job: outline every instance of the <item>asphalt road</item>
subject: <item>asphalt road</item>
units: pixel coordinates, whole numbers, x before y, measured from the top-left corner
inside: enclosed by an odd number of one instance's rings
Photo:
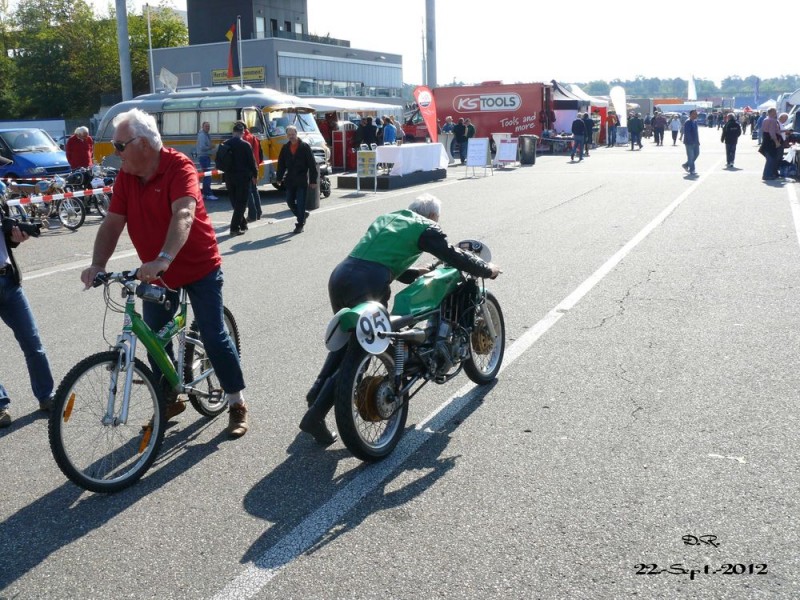
[[[14,425],[0,432],[0,598],[416,599],[421,598],[800,598],[800,488],[797,349],[800,311],[797,183],[762,183],[762,160],[750,138],[740,141],[736,171],[724,170],[724,148],[715,129],[702,130],[697,178],[685,177],[683,147],[645,145],[644,151],[598,148],[580,164],[561,156],[540,156],[534,166],[473,173],[453,166],[442,183],[374,195],[335,189],[298,237],[277,192],[264,194],[265,217],[246,236],[228,239],[225,202],[211,207],[224,259],[225,299],[240,324],[251,429],[241,440],[227,440],[224,417],[209,421],[188,409],[167,432],[161,455],[149,473],[134,487],[111,496],[87,493],[65,480],[51,456],[44,419],[35,411],[23,360],[8,327],[0,328],[0,376],[13,398]],[[327,276],[377,214],[401,208],[423,190],[443,199],[442,226],[452,240],[473,236],[487,243],[505,273],[490,285],[504,310],[508,343],[505,365],[495,385],[473,390],[464,375],[444,386],[428,386],[412,401],[408,430],[393,456],[369,467],[352,458],[340,442],[322,450],[297,430],[307,389],[325,355],[321,338],[330,315],[326,292]],[[77,276],[89,260],[98,217],[74,233],[54,229],[16,252],[27,275],[26,286],[58,381],[78,359],[104,348],[118,334],[120,315],[107,315],[99,290],[83,292]],[[138,266],[129,244],[122,243],[114,270]]]

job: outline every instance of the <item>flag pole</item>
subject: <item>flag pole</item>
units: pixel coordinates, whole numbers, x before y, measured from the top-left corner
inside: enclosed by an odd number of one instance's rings
[[[241,19],[240,15],[237,15],[237,25],[236,29],[238,52],[238,56],[240,76],[240,83],[241,87],[244,87],[243,75],[242,58],[241,35]]]
[[[155,78],[153,60],[152,38],[151,35],[151,19],[150,8],[149,3],[146,4],[147,14],[148,45],[150,73],[151,93],[155,93]]]

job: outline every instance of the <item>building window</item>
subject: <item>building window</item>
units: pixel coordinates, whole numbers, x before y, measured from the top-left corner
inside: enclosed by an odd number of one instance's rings
[[[278,30],[278,23],[277,19],[270,19],[270,29],[272,34],[274,35]]]
[[[266,37],[266,17],[256,17],[256,39],[262,39]]]
[[[294,26],[294,32],[298,34],[303,34],[303,24],[300,22],[296,22]]]
[[[287,21],[285,21],[284,24],[284,31],[289,32],[291,32],[292,31],[291,22]]]

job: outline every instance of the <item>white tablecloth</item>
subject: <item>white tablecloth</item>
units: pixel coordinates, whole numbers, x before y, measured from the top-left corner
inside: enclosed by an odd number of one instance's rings
[[[419,171],[430,171],[442,168],[446,169],[448,165],[447,153],[441,143],[411,143],[398,146],[378,146],[376,157],[378,163],[389,163],[393,164],[390,175],[404,175]]]

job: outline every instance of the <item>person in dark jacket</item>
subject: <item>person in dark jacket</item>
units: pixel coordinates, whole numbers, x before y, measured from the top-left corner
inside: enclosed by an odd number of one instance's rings
[[[642,149],[642,145],[641,138],[644,127],[644,124],[640,115],[636,113],[629,118],[628,123],[628,130],[632,152],[634,149],[634,145],[638,145],[639,149]]]
[[[579,162],[583,160],[583,155],[585,150],[586,128],[581,114],[578,113],[572,123],[571,128],[571,132],[573,135],[573,148],[570,159],[574,161],[576,152],[579,158]]]
[[[310,146],[298,137],[297,130],[295,126],[290,126],[285,129],[288,141],[281,150],[278,161],[277,179],[285,183],[287,204],[297,220],[293,233],[298,234],[303,232],[305,223],[309,214],[306,210],[306,197],[310,187],[313,194],[317,185],[318,175],[317,165]]]
[[[593,134],[594,122],[589,112],[585,112],[583,116],[583,123],[585,128],[584,151],[584,155],[588,157],[589,155],[589,151],[592,147],[593,143]]]
[[[367,144],[370,148],[374,144],[378,145],[378,127],[373,122],[373,117],[366,117],[364,126],[362,130],[361,139],[361,143]]]
[[[13,255],[13,249],[23,242],[29,239],[29,234],[22,231],[12,221],[7,220],[8,208],[3,204],[0,213],[0,222],[2,226],[0,233],[0,317],[12,330],[25,358],[32,391],[39,402],[39,410],[48,411],[52,408],[52,401],[54,382],[48,358],[41,340],[36,322],[25,294],[21,286],[21,274]],[[9,409],[11,401],[5,388],[0,382],[0,428],[8,427],[12,420]]]
[[[726,151],[726,168],[733,168],[738,140],[742,133],[742,129],[734,113],[729,113],[722,130],[721,141],[725,143]]]
[[[244,235],[248,228],[245,216],[252,183],[254,183],[258,175],[258,169],[253,154],[253,148],[243,138],[245,127],[240,121],[233,125],[232,137],[224,143],[231,148],[233,159],[233,168],[224,173],[224,179],[230,198],[233,210],[230,225],[230,236]]]
[[[376,219],[347,258],[334,268],[328,283],[329,298],[333,312],[371,300],[380,302],[387,307],[391,293],[390,285],[395,279],[403,283],[412,283],[417,277],[431,271],[433,267],[409,268],[425,252],[462,271],[481,277],[496,278],[501,271],[497,266],[482,260],[473,254],[448,244],[446,236],[438,224],[441,208],[440,200],[429,194],[423,194],[411,203],[408,209],[385,214]],[[309,408],[300,423],[301,430],[312,435],[317,442],[327,446],[335,441],[335,435],[326,428],[325,417],[334,404],[334,375],[346,352],[346,347],[330,353],[306,398]]]
[[[466,160],[467,138],[467,128],[464,119],[460,118],[454,127],[453,130],[454,137],[451,143],[451,156],[455,156],[454,147],[457,143],[458,146],[458,154],[461,164],[465,164]]]

